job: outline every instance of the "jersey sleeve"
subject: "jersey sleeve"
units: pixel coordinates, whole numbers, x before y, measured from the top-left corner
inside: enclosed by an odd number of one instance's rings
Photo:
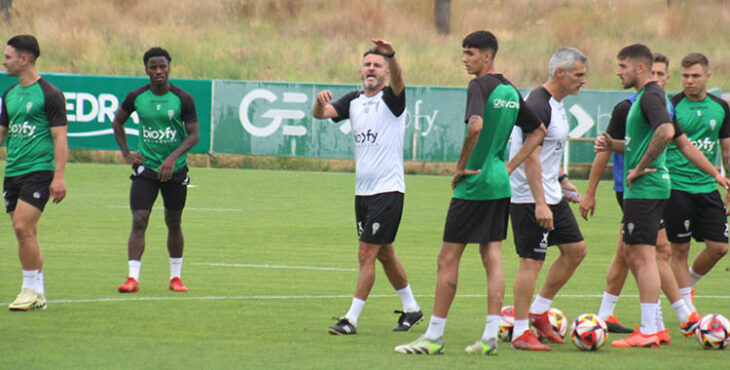
[[[131,91],[133,92],[128,93],[121,105],[121,107],[126,113],[130,114],[136,110],[135,108],[135,104],[134,103],[138,95],[135,91]]]
[[[529,106],[529,104],[524,101],[520,94],[519,98],[520,102],[520,106],[516,122],[516,125],[520,127],[524,133],[531,132],[538,128],[543,121],[537,116]]]
[[[50,127],[63,126],[67,126],[68,122],[67,121],[65,97],[61,91],[49,84],[41,85],[43,89],[45,102],[44,109]]]
[[[707,95],[722,107],[724,114],[724,118],[721,125],[718,135],[719,139],[725,139],[730,137],[730,108],[727,102],[723,99],[717,97],[711,94]]]
[[[0,126],[7,127],[9,127],[9,116],[7,112],[6,99],[7,93],[9,92],[10,88],[8,88],[3,94],[2,99],[2,103],[0,106]]]
[[[632,103],[628,100],[623,100],[614,107],[611,115],[608,127],[607,127],[606,131],[612,138],[617,139],[622,139],[625,137],[626,123],[626,119]]]
[[[479,117],[483,118],[486,100],[485,92],[482,88],[477,79],[473,79],[469,83],[467,91],[467,99],[466,112],[464,122],[467,123],[470,117],[475,115]]]
[[[662,92],[661,88],[648,88],[642,96],[639,102],[642,113],[644,117],[651,127],[655,129],[662,124],[667,123],[671,123],[673,122],[668,112],[666,98]]]
[[[188,123],[198,122],[195,104],[194,100],[191,94],[183,91],[179,97],[181,101],[181,117],[183,122]]]
[[[346,94],[342,97],[336,101],[332,103],[332,105],[336,111],[339,116],[331,119],[336,122],[347,119],[349,118],[349,114],[350,102],[359,96],[359,91],[355,90]]]
[[[400,95],[396,96],[392,90],[391,86],[386,86],[383,90],[383,100],[395,117],[399,117],[406,109],[406,92],[405,87]]]

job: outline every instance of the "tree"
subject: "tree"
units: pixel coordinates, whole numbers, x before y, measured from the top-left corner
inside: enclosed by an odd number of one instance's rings
[[[450,30],[450,4],[451,0],[434,0],[434,9],[435,23],[438,33],[443,34],[449,34]]]

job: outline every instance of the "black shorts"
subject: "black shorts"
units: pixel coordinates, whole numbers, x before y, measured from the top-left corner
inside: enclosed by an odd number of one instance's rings
[[[510,211],[515,245],[517,253],[520,257],[536,260],[545,260],[546,253],[549,246],[556,245],[576,243],[584,240],[572,211],[566,199],[562,199],[558,204],[549,206],[553,214],[553,222],[554,228],[551,232],[539,226],[535,216],[535,204],[510,204]]]
[[[50,196],[50,192],[49,188],[54,176],[54,171],[34,171],[26,174],[4,178],[4,196],[7,214],[12,212],[16,209],[18,198],[29,204],[39,209],[42,212]]]
[[[355,208],[358,236],[360,241],[367,243],[382,245],[393,243],[397,233],[401,219],[404,201],[404,194],[399,192],[389,192],[366,196],[355,196]]]
[[[723,202],[718,191],[696,194],[673,189],[664,214],[668,238],[672,243],[688,243],[692,237],[699,242],[707,240],[728,243],[727,219]]]
[[[624,199],[623,203],[624,207],[623,226],[623,240],[625,244],[638,245],[638,244],[651,245],[656,245],[658,231],[664,227],[664,222],[662,217],[668,200],[664,199]]]
[[[452,198],[449,207],[444,230],[443,241],[462,244],[475,243],[484,244],[497,241],[501,241],[506,238],[507,230],[510,198],[504,198],[492,200],[468,200]]]
[[[143,166],[133,165],[133,173],[130,177],[132,184],[130,192],[130,208],[133,210],[151,210],[157,197],[159,191],[162,195],[165,209],[173,211],[181,211],[185,206],[187,191],[187,186],[190,180],[187,166],[175,173],[168,181],[162,182],[157,179],[157,172]]]
[[[616,192],[616,197],[618,204],[621,209],[622,213],[623,211],[623,192]]]

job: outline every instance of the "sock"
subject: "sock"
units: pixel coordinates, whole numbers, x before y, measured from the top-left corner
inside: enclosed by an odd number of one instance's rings
[[[488,314],[486,317],[486,323],[484,331],[481,340],[486,341],[491,338],[496,338],[498,333],[499,325],[501,319],[501,315],[492,315]]]
[[[705,276],[703,275],[701,275],[693,271],[692,267],[689,268],[689,269],[691,281],[690,287],[694,287],[697,282],[702,278]]]
[[[356,297],[353,297],[352,303],[350,308],[348,312],[346,313],[345,317],[350,321],[353,326],[357,326],[357,322],[360,315],[365,304],[365,300],[362,300]]]
[[[176,277],[179,278],[181,277],[181,271],[183,260],[182,256],[179,258],[170,258],[170,280],[171,280]]]
[[[424,337],[430,339],[438,339],[442,337],[444,332],[445,324],[447,319],[438,317],[432,315],[430,321],[429,325]]]
[[[614,314],[613,313],[616,305],[619,298],[619,296],[613,295],[605,291],[604,291],[598,314],[599,317],[604,320],[608,320],[609,316]]]
[[[409,284],[404,288],[396,291],[402,303],[404,312],[415,312],[420,310],[420,308],[416,301]]]
[[[514,320],[514,324],[512,338],[513,341],[518,338],[525,332],[530,329],[529,328],[529,322],[528,318],[523,320]]]
[[[641,327],[640,329],[641,333],[648,335],[650,334],[654,334],[658,331],[656,326],[657,320],[656,316],[657,314],[657,303],[640,303],[641,309]]]
[[[128,276],[133,278],[137,281],[139,281],[139,278],[141,266],[141,261],[135,260],[129,260],[128,263],[129,268],[129,272]]]
[[[530,308],[530,313],[536,314],[540,314],[544,313],[549,309],[553,299],[549,299],[542,297],[538,294],[532,304]]]
[[[36,286],[36,291],[41,294],[45,294],[44,281],[44,277],[43,272],[41,272],[39,271],[37,275]]]
[[[23,270],[23,281],[22,288],[27,288],[35,290],[37,290],[37,280],[38,270]]]
[[[666,330],[665,329],[665,327],[663,323],[663,317],[661,305],[661,300],[658,300],[657,305],[657,316],[656,320],[657,320],[656,324],[658,333],[660,331]]]
[[[672,303],[672,307],[677,315],[679,319],[680,323],[684,323],[688,320],[691,313],[691,312],[687,307],[684,300],[680,299],[675,302]]]
[[[689,310],[692,312],[696,311],[696,309],[693,304],[692,301],[692,287],[690,286],[691,287],[680,288],[679,291]]]

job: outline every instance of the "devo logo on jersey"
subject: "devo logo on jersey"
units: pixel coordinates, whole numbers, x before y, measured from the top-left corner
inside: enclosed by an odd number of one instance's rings
[[[150,143],[172,143],[176,141],[177,137],[177,130],[168,127],[164,130],[152,130],[147,127],[143,126],[143,133],[144,141]]]
[[[501,99],[495,99],[493,102],[493,106],[495,109],[506,108],[515,109],[519,109],[519,103],[516,101],[508,101]]]
[[[9,126],[8,130],[11,137],[19,138],[24,137],[28,138],[33,137],[37,126],[29,124],[27,121],[20,123],[14,123]]]
[[[368,129],[367,132],[359,132],[354,134],[353,137],[356,144],[375,144],[378,136],[379,134],[376,132],[374,132],[370,129]]]

